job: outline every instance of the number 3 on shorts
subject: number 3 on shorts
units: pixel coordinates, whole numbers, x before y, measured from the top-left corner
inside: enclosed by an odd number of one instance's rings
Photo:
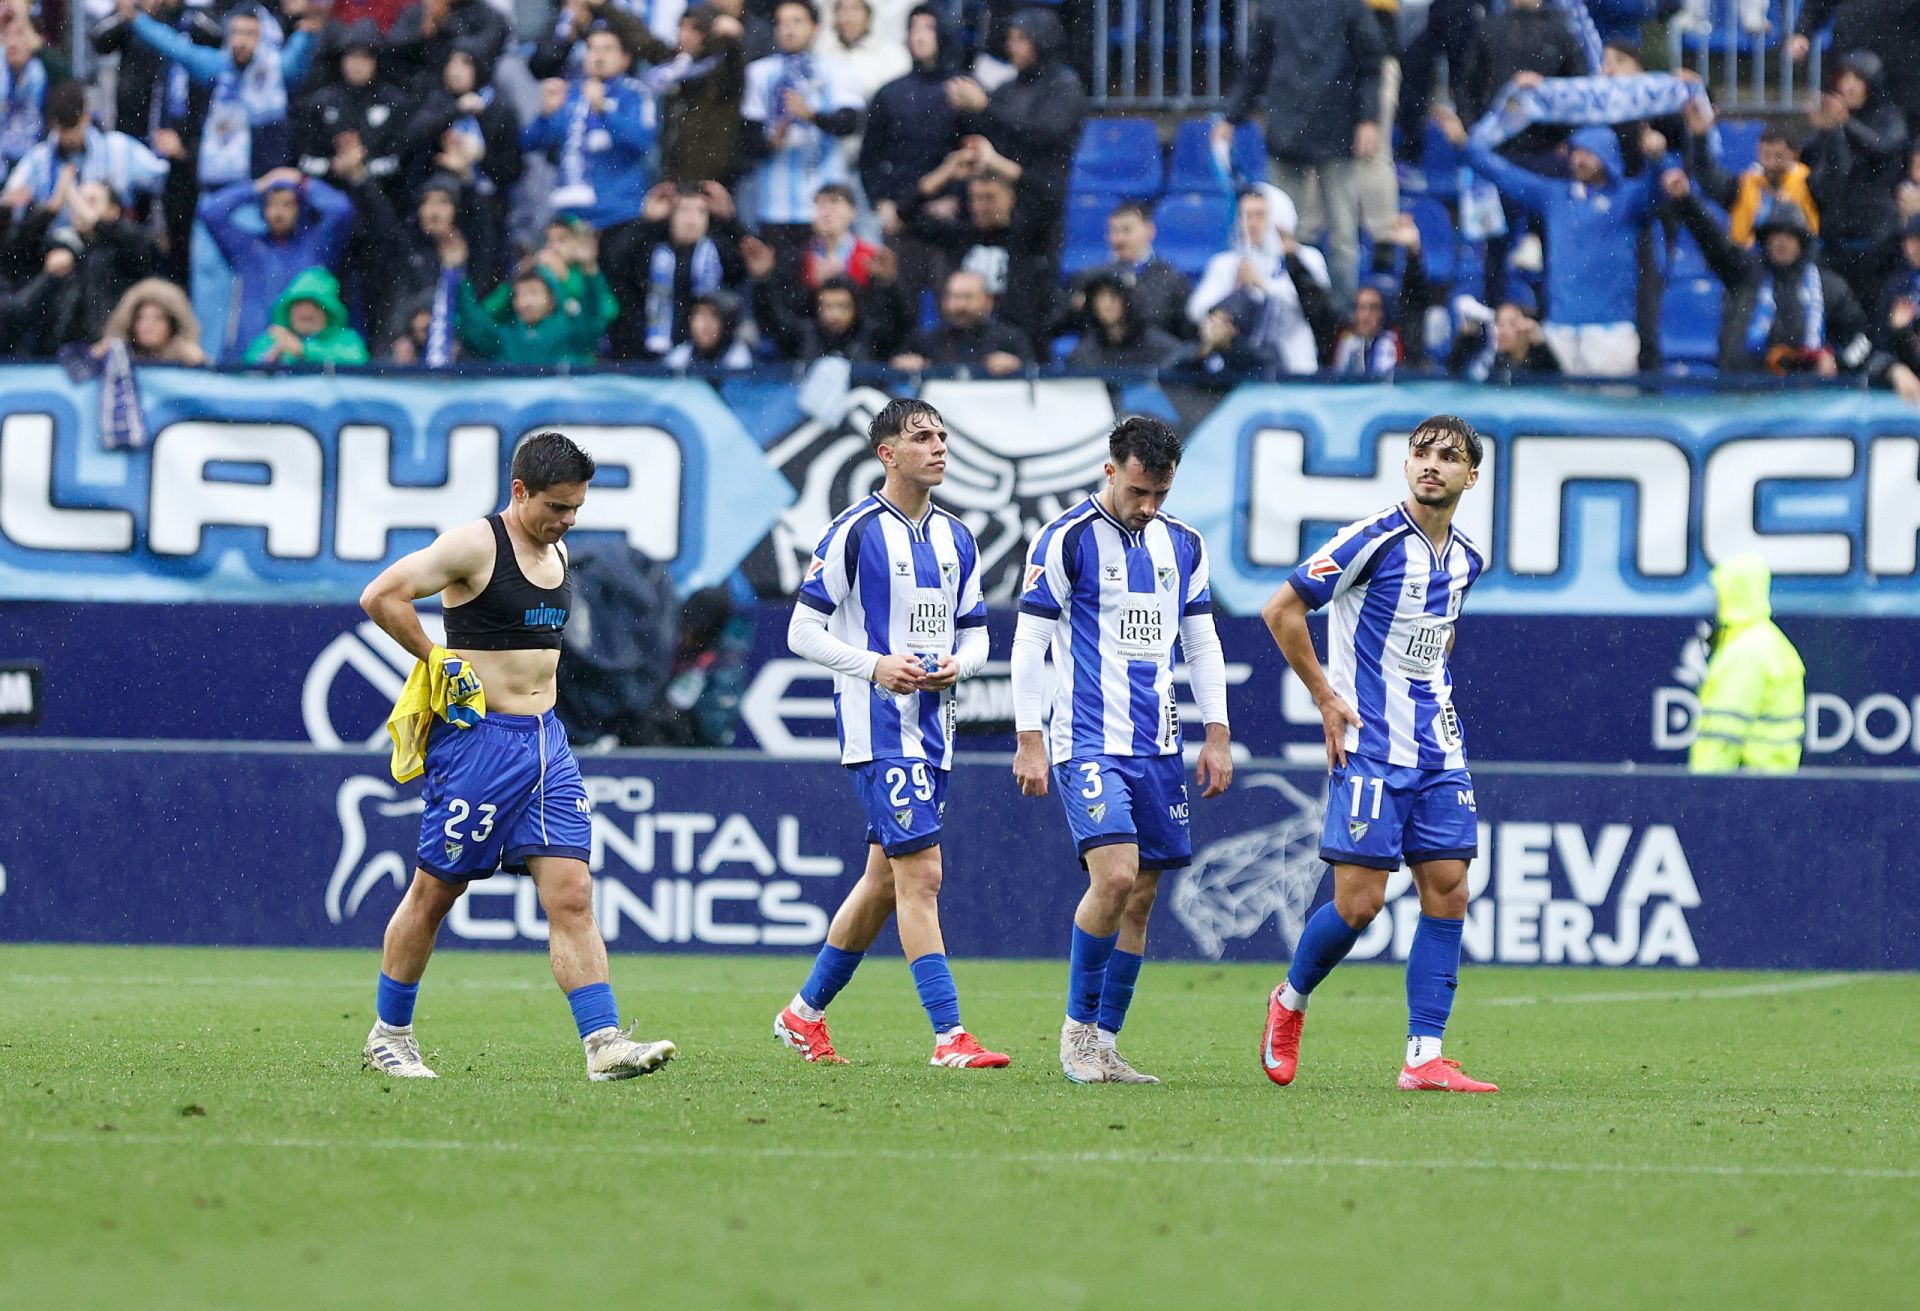
[[[1098,762],[1082,762],[1080,767],[1086,776],[1086,784],[1082,790],[1082,797],[1089,799],[1099,798],[1103,791],[1103,783]]]
[[[896,767],[886,770],[886,780],[889,788],[888,797],[889,803],[897,808],[905,808],[908,804],[906,789],[909,779],[909,770]],[[914,762],[911,767],[911,779],[914,797],[923,802],[931,800],[934,794],[933,784],[928,774],[926,762]]]

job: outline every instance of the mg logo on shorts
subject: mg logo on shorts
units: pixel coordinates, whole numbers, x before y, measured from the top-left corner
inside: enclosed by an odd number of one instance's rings
[[[1477,812],[1477,806],[1474,791],[1470,789],[1462,789],[1457,791],[1456,796],[1457,804]]]

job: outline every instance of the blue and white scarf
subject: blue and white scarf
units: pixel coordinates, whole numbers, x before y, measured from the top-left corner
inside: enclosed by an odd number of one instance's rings
[[[1331,368],[1334,373],[1348,376],[1391,377],[1399,362],[1401,351],[1397,332],[1389,327],[1370,339],[1351,332],[1343,334],[1337,346]]]
[[[697,60],[685,52],[681,52],[668,62],[651,66],[637,77],[647,90],[657,96],[664,96],[680,83],[704,76],[719,64],[719,56],[707,56]]]
[[[1824,296],[1818,264],[1812,259],[1805,259],[1795,294],[1803,314],[1803,327],[1799,347],[1809,352],[1817,352],[1825,347]],[[1746,336],[1746,348],[1751,355],[1764,356],[1767,352],[1777,313],[1774,285],[1776,280],[1770,268],[1763,278],[1749,319]]]
[[[675,248],[667,241],[654,247],[650,260],[646,344],[647,349],[654,354],[664,354],[673,346],[674,292],[678,260]],[[698,297],[707,295],[720,288],[723,272],[717,246],[710,237],[703,237],[691,253],[690,283],[692,295]]]
[[[462,114],[449,125],[450,130],[479,144],[483,164],[486,143],[484,132],[477,116],[472,114]],[[492,195],[496,189],[494,182],[481,167],[476,166],[473,188],[481,195]],[[494,103],[495,89],[490,85],[480,89],[476,94],[481,99],[483,110]]]
[[[455,354],[455,310],[458,286],[465,270],[443,268],[436,284],[432,302],[423,363],[430,369],[445,368],[453,362]]]
[[[39,59],[31,59],[17,75],[4,60],[0,60],[0,104],[3,108],[4,121],[0,121],[0,158],[9,166],[24,156],[45,134],[43,107],[47,84],[46,68]]]
[[[594,205],[598,193],[589,178],[587,150],[592,131],[589,127],[591,112],[587,98],[577,83],[571,101],[561,112],[569,112],[567,130],[558,161],[558,183],[551,194],[550,201],[555,211],[584,209]]]
[[[1510,83],[1500,91],[1488,113],[1471,130],[1472,141],[1492,151],[1535,124],[1547,123],[1571,126],[1608,125],[1668,116],[1680,112],[1704,88],[1669,74],[1644,74],[1627,77],[1548,78],[1535,87],[1520,87]],[[1462,167],[1459,176],[1461,233],[1471,241],[1504,234],[1507,230],[1497,188],[1469,168]]]
[[[1547,123],[1571,126],[1608,125],[1669,116],[1681,112],[1690,101],[1705,92],[1702,85],[1667,74],[1643,74],[1626,77],[1548,78],[1535,87],[1519,87],[1509,82],[1496,97],[1488,113],[1470,130],[1473,141],[1493,151],[1531,125]]]
[[[785,92],[793,90],[818,111],[826,109],[825,85],[819,78],[815,60],[810,52],[784,56],[780,72],[769,87],[767,108],[769,116],[764,128],[770,139],[782,124],[787,128],[783,149],[799,152],[808,170],[818,168],[827,150],[827,136],[814,124],[794,121],[785,111]]]
[[[130,350],[125,339],[117,337],[109,339],[97,355],[95,347],[83,341],[61,346],[56,356],[69,378],[76,386],[89,382],[99,382],[97,420],[102,446],[109,450],[144,449],[149,439]]]

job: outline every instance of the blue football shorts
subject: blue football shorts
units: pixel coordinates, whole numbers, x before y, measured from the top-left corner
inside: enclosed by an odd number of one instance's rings
[[[1477,809],[1472,778],[1467,769],[1426,769],[1394,765],[1350,754],[1346,765],[1331,774],[1320,856],[1325,861],[1392,871],[1407,863],[1443,860],[1472,860],[1478,853]]]
[[[526,873],[528,857],[549,856],[590,859],[591,812],[583,780],[558,717],[550,710],[539,716],[488,713],[474,728],[464,730],[436,721],[426,751],[425,806],[417,855],[418,867],[443,880],[460,883],[489,877],[499,868]]]
[[[1189,800],[1181,755],[1175,754],[1143,757],[1104,755],[1071,759],[1053,766],[1053,785],[1060,798],[1083,865],[1088,851],[1096,847],[1126,843],[1138,845],[1140,869],[1161,870],[1184,867],[1192,862],[1192,847],[1189,823]]]
[[[903,856],[935,846],[940,842],[949,772],[921,759],[884,759],[848,766],[849,776],[863,806],[868,822],[866,842],[879,845],[888,857]]]

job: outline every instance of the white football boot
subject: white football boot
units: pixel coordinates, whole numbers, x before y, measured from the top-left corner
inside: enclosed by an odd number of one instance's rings
[[[391,1077],[429,1079],[438,1077],[436,1072],[424,1064],[412,1025],[396,1028],[377,1021],[363,1047],[363,1066]]]
[[[1104,1081],[1131,1084],[1157,1084],[1161,1081],[1156,1077],[1137,1070],[1112,1047],[1101,1047],[1099,1051],[1100,1064],[1104,1072]]]
[[[588,1075],[592,1081],[616,1081],[651,1073],[677,1055],[677,1046],[669,1040],[636,1041],[632,1036],[636,1021],[623,1030],[609,1026],[587,1036],[584,1041]]]
[[[1060,1060],[1063,1073],[1070,1081],[1083,1084],[1109,1081],[1109,1076],[1098,1045],[1096,1024],[1075,1022],[1069,1019],[1063,1025],[1061,1033]]]

